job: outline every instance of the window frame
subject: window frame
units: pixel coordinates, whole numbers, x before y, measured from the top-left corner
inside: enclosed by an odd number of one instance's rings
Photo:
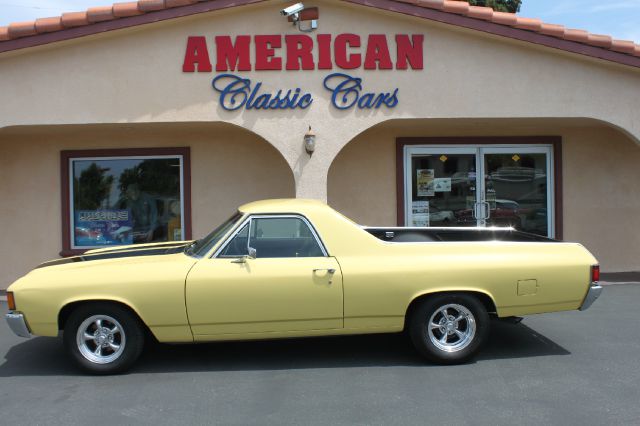
[[[323,254],[323,257],[330,257],[330,256],[320,236],[313,225],[305,216],[298,214],[249,214],[245,219],[241,221],[237,227],[227,237],[214,251],[209,258],[214,259],[235,259],[243,257],[241,256],[220,256],[220,254],[242,229],[248,224],[249,228],[249,234],[248,241],[250,241],[251,223],[252,219],[273,219],[292,218],[301,220],[307,225]],[[293,259],[290,257],[286,257],[286,259]],[[262,258],[265,259],[272,259],[270,258]]]
[[[237,235],[238,235],[244,230],[245,226],[248,226],[247,239],[249,241],[250,234],[251,228],[251,220],[245,220],[241,222],[240,226],[233,231],[228,240],[229,241],[225,240],[216,252],[215,257],[223,259],[236,259],[242,257],[242,255],[238,256],[228,255],[223,255],[222,253],[225,249]]]
[[[83,150],[62,150],[60,156],[61,184],[61,191],[62,249],[59,254],[64,257],[78,255],[90,250],[101,248],[109,248],[109,246],[100,247],[82,248],[73,246],[72,231],[72,192],[71,188],[72,180],[71,173],[73,172],[72,161],[79,160],[100,160],[142,158],[146,159],[180,157],[181,167],[181,198],[183,233],[183,239],[188,240],[192,239],[191,180],[190,147],[175,147],[173,148],[138,148]]]

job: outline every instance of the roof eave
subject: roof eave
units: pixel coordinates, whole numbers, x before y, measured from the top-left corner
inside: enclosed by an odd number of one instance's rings
[[[0,53],[58,42],[120,29],[128,28],[162,21],[175,18],[185,17],[202,13],[229,8],[263,2],[268,0],[217,0],[213,2],[205,2],[144,13],[144,14],[95,23],[89,25],[70,28],[53,32],[41,34],[0,42]]]
[[[350,3],[408,15],[492,34],[607,61],[613,62],[633,67],[640,68],[640,57],[618,52],[607,48],[590,45],[511,26],[462,15],[447,11],[425,7],[409,3],[414,0],[342,0]],[[140,15],[126,17],[45,33],[0,42],[0,53],[53,43],[130,27],[229,8],[263,2],[268,0],[218,0],[214,1],[202,1],[194,4],[147,12]]]
[[[394,0],[342,0],[351,3],[386,10],[448,24],[527,42],[561,50],[634,67],[640,68],[640,57],[633,56],[603,48],[554,37],[522,29],[516,28],[435,9],[431,9],[408,3],[404,3]]]

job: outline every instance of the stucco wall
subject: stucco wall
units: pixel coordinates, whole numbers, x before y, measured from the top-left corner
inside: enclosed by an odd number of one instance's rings
[[[210,83],[215,73],[183,73],[181,69],[188,35],[204,35],[209,41],[211,54],[214,50],[212,39],[217,35],[300,34],[279,13],[283,3],[274,1],[171,20],[0,55],[0,92],[6,101],[0,103],[0,127],[19,124],[228,121],[252,130],[277,147],[293,170],[299,196],[326,199],[326,173],[334,157],[353,137],[377,123],[393,118],[589,117],[617,124],[640,140],[640,70],[514,40],[426,20],[341,2],[317,0],[321,12],[318,33],[337,35],[346,32],[358,34],[365,40],[368,34],[388,34],[393,53],[393,34],[424,34],[424,70],[353,70],[348,72],[362,78],[365,91],[380,92],[399,88],[399,105],[393,109],[341,111],[330,105],[330,92],[322,87],[323,78],[334,70],[242,72],[242,76],[263,82],[263,92],[299,87],[313,95],[314,101],[308,110],[226,112],[220,106]],[[310,159],[302,149],[302,138],[310,124],[318,136],[318,149]]]
[[[396,226],[397,222],[396,162],[395,139],[399,136],[522,136],[557,135],[562,137],[563,207],[563,232],[565,240],[581,242],[599,258],[604,272],[637,271],[640,267],[640,221],[640,166],[640,147],[619,131],[602,125],[568,122],[564,125],[547,121],[504,122],[499,125],[466,121],[456,123],[426,120],[422,122],[394,122],[371,129],[358,136],[341,151],[331,166],[328,179],[328,203],[357,222],[368,225]]]
[[[566,239],[579,241],[592,250],[601,263],[604,271],[640,271],[640,198],[640,147],[632,143],[621,134],[613,129],[575,129],[567,134],[564,154],[564,226]]]
[[[87,149],[149,147],[174,147],[187,146],[191,147],[193,236],[197,238],[205,235],[230,215],[238,205],[258,199],[294,197],[294,183],[291,171],[281,155],[269,144],[257,136],[233,126],[216,124],[194,125],[116,126],[77,126],[61,128],[48,127],[44,129],[4,129],[0,134],[0,218],[2,222],[2,237],[0,241],[0,288],[5,288],[15,279],[43,261],[57,257],[61,249],[61,215],[60,150]]]
[[[210,42],[217,35],[300,34],[278,13],[283,4],[276,0],[99,34],[49,45],[0,54],[0,194],[3,200],[0,211],[6,235],[0,244],[0,287],[41,260],[54,257],[60,248],[59,150],[79,148],[191,146],[193,159],[193,216],[195,236],[203,233],[236,205],[250,199],[294,195],[327,200],[348,214],[365,223],[395,224],[395,157],[393,146],[395,136],[480,135],[562,135],[565,139],[565,238],[586,242],[601,259],[605,270],[638,269],[639,237],[633,231],[639,226],[638,190],[628,186],[636,180],[640,134],[640,70],[449,25],[332,0],[317,0],[321,13],[318,33],[337,35],[346,32],[362,35],[386,33],[391,43],[393,34],[425,34],[424,70],[354,70],[349,73],[362,79],[366,91],[381,92],[399,88],[399,105],[393,109],[339,111],[330,104],[330,92],[321,87],[325,75],[338,70],[243,72],[241,76],[262,82],[265,93],[299,87],[315,99],[309,110],[224,112],[210,83],[215,73],[183,73],[181,69],[188,35],[205,35]],[[302,139],[310,125],[317,135],[317,150],[311,157],[304,152]],[[618,126],[619,132],[573,122],[592,118]],[[79,125],[85,127],[22,131],[10,126],[38,126]],[[392,119],[406,120],[401,130],[375,126]],[[253,134],[222,126],[205,127],[221,120],[250,130]],[[427,120],[429,125],[417,125],[409,120]]]

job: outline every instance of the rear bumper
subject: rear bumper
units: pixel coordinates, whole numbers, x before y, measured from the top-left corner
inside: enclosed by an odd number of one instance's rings
[[[28,338],[32,336],[27,325],[23,314],[14,312],[10,312],[4,316],[8,324],[11,329],[17,336],[22,337]]]
[[[583,311],[589,308],[601,294],[602,290],[602,286],[597,283],[592,283],[584,300],[582,304],[578,310]]]

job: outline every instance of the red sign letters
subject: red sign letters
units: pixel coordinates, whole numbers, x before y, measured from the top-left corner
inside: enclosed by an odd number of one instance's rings
[[[387,36],[383,34],[370,34],[364,42],[360,35],[345,33],[334,37],[330,34],[317,34],[315,39],[306,34],[280,35],[238,35],[234,40],[229,36],[214,36],[215,50],[210,50],[205,36],[192,36],[188,37],[183,66],[183,72],[213,72],[213,63],[211,58],[215,56],[215,71],[220,72],[237,71],[288,70],[331,70],[334,66],[347,70],[362,68],[366,70],[405,70],[409,68],[416,70],[423,70],[423,46],[424,36],[420,34],[407,35],[399,34],[393,37],[395,55],[391,54]],[[252,64],[251,55],[252,48],[254,52],[254,60]],[[284,53],[280,52],[284,46]]]

